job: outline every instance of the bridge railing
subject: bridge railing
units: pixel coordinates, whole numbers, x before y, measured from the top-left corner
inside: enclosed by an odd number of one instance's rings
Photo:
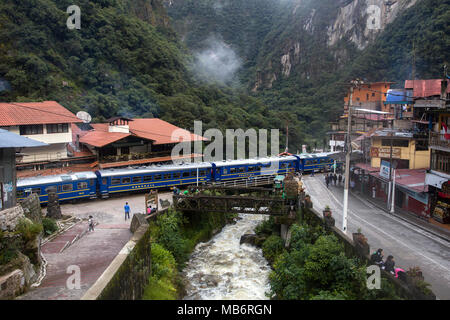
[[[267,175],[265,176],[256,176],[249,179],[248,178],[236,179],[229,181],[225,181],[213,182],[209,184],[211,185],[217,186],[232,187],[253,187],[260,186],[269,185],[273,184],[275,177],[276,176],[271,175]]]

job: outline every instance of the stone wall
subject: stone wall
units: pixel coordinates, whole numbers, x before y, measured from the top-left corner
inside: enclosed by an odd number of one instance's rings
[[[136,300],[141,299],[145,288],[148,283],[148,279],[151,273],[151,254],[150,231],[149,226],[143,214],[134,214],[130,228],[134,233],[133,237],[124,247],[101,276],[87,292],[82,298],[82,300]]]
[[[25,218],[24,212],[21,206],[17,206],[1,211],[0,212],[0,230],[3,231],[12,231],[14,230],[21,219]]]
[[[25,216],[31,220],[36,223],[41,223],[42,221],[42,214],[40,202],[39,197],[37,194],[33,193],[20,203],[23,209]]]
[[[312,221],[314,223],[321,223],[328,231],[332,233],[343,243],[346,256],[357,257],[363,261],[370,265],[370,256],[362,251],[359,247],[355,245],[354,241],[336,227],[332,225],[327,225],[321,214],[311,208],[303,208],[301,214],[303,219]],[[434,294],[426,295],[413,285],[410,278],[406,275],[406,281],[402,281],[385,271],[381,270],[382,277],[388,281],[394,286],[396,294],[403,299],[418,300],[436,300],[436,296]]]

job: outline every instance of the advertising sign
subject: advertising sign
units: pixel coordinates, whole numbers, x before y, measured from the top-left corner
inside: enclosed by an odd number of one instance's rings
[[[389,179],[390,165],[390,163],[386,161],[383,160],[381,163],[380,170],[380,176],[385,177],[383,178]]]

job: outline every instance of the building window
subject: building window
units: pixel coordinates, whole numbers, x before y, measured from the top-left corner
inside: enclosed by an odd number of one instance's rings
[[[67,133],[68,131],[68,124],[66,123],[62,124],[48,124],[46,125],[47,131],[48,134],[55,133]]]
[[[395,147],[408,147],[409,145],[409,140],[405,140],[398,139],[394,140],[393,141],[392,146]],[[390,146],[390,140],[388,139],[383,139],[382,142],[382,146]]]
[[[43,125],[22,125],[24,126],[20,126],[20,135],[28,135],[43,134]]]

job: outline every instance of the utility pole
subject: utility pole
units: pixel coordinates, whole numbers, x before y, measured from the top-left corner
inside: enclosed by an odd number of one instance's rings
[[[396,172],[394,168],[393,182],[392,193],[392,201],[390,211],[391,214],[394,214],[395,210],[395,180]]]

